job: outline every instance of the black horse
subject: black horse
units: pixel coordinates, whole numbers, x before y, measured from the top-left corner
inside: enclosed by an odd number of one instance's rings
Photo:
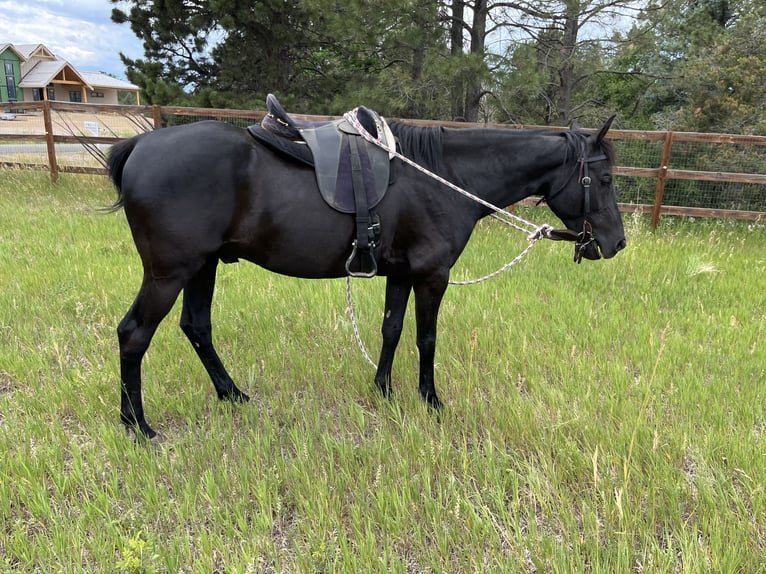
[[[145,420],[141,392],[141,361],[158,326],[183,290],[182,328],[207,371],[221,400],[246,401],[249,397],[237,388],[218,356],[211,339],[211,306],[218,263],[245,259],[276,273],[303,278],[335,278],[347,276],[346,263],[355,233],[355,217],[329,208],[318,192],[314,171],[257,142],[246,130],[219,122],[206,121],[147,133],[114,145],[108,157],[108,170],[119,194],[115,209],[123,207],[144,269],[140,291],[118,328],[121,375],[121,422],[151,438],[155,433]],[[506,206],[532,195],[541,195],[573,235],[585,231],[593,240],[582,249],[585,259],[611,258],[627,244],[612,182],[613,149],[605,138],[611,119],[598,132],[429,128],[394,123],[390,124],[403,155],[496,206]],[[415,293],[416,339],[420,357],[419,393],[435,409],[442,405],[434,386],[434,366],[438,312],[453,267],[467,243],[477,222],[492,212],[395,158],[397,178],[376,208],[381,222],[378,274],[387,277],[381,351],[374,381],[386,397],[390,394],[392,365],[411,291]]]

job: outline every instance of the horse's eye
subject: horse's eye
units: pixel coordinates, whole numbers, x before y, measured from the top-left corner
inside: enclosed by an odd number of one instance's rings
[[[610,185],[612,182],[612,178],[611,174],[604,174],[600,179],[602,184],[606,185]]]

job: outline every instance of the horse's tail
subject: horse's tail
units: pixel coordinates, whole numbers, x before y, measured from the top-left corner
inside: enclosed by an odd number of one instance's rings
[[[124,197],[122,187],[122,180],[125,163],[135,147],[139,138],[137,136],[119,142],[111,147],[107,159],[106,164],[109,176],[114,185],[117,195],[117,199],[111,207],[105,210],[112,212],[120,210],[124,205]]]

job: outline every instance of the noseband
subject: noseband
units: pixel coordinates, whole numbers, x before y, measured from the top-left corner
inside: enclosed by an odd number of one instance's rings
[[[574,241],[575,245],[574,261],[579,264],[587,247],[595,240],[592,231],[592,225],[588,220],[591,210],[590,186],[592,181],[589,175],[589,164],[598,161],[607,160],[608,158],[604,153],[596,156],[587,156],[585,150],[583,149],[577,163],[579,167],[579,178],[580,184],[583,190],[583,228]],[[549,195],[540,199],[538,204],[545,200],[549,204],[551,199],[563,191],[574,173],[574,169],[572,173],[556,191]]]

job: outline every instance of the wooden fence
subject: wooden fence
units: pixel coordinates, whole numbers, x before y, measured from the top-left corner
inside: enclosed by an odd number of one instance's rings
[[[766,219],[766,137],[662,131],[615,130],[608,132],[618,151],[618,164],[615,168],[621,208],[629,212],[651,213],[652,228],[656,227],[662,214],[740,219],[760,221]],[[17,120],[0,122],[0,167],[18,167],[49,170],[54,182],[60,173],[106,174],[105,169],[97,157],[88,157],[87,148],[100,149],[138,133],[167,126],[207,119],[217,119],[245,127],[261,120],[265,112],[259,111],[153,106],[127,106],[53,102],[14,103]],[[509,129],[540,129],[540,126],[401,120],[407,123],[423,126],[442,126],[455,128],[486,127]],[[326,116],[293,115],[299,119],[311,120],[332,119]]]

